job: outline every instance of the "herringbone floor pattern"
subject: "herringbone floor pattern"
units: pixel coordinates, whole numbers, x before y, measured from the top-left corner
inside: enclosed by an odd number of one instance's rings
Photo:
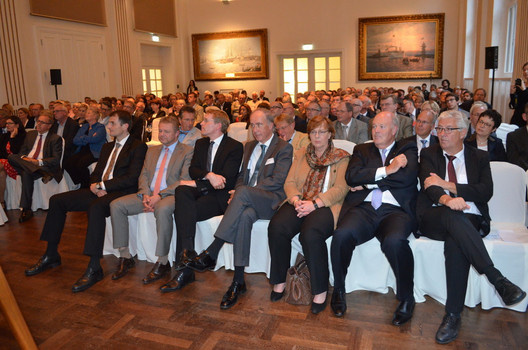
[[[88,258],[82,255],[86,218],[82,213],[69,214],[60,249],[64,265],[30,278],[24,276],[24,269],[35,262],[45,249],[45,244],[38,239],[46,214],[40,210],[33,219],[23,225],[17,222],[18,213],[11,210],[9,223],[0,228],[0,262],[36,342],[41,349],[263,349],[419,349],[442,348],[434,343],[434,335],[443,315],[443,305],[431,299],[417,305],[412,322],[398,328],[389,324],[397,302],[392,291],[385,295],[371,292],[359,291],[347,295],[348,311],[342,320],[333,316],[329,307],[320,315],[312,315],[307,307],[290,305],[282,302],[274,303],[269,302],[270,287],[264,274],[247,275],[248,291],[231,310],[223,311],[219,309],[219,303],[232,278],[232,272],[223,270],[197,274],[197,281],[180,291],[163,295],[158,290],[160,283],[145,286],[140,282],[153,265],[140,261],[128,276],[113,282],[110,277],[117,260],[114,256],[105,257],[103,263],[106,278],[86,292],[74,294],[70,291],[71,285],[83,274]],[[489,349],[526,349],[528,345],[528,314],[499,309],[485,311],[478,307],[473,309],[466,308],[463,315],[463,326],[459,339],[444,348]],[[4,317],[0,314],[0,349],[18,349]]]

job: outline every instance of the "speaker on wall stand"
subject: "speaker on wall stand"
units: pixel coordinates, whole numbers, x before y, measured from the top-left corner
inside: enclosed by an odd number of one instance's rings
[[[50,69],[50,85],[54,85],[56,98],[58,101],[58,96],[57,85],[62,85],[61,70],[62,69]]]
[[[492,79],[491,92],[490,103],[492,109],[493,107],[494,85],[495,73],[495,69],[499,68],[498,67],[498,46],[494,46],[490,47],[486,47],[485,50],[485,69],[492,69]]]

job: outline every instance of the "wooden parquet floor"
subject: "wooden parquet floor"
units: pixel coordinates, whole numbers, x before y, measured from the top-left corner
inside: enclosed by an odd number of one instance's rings
[[[163,294],[159,292],[160,283],[145,286],[140,282],[153,265],[142,261],[123,279],[116,281],[109,279],[118,259],[107,255],[102,263],[106,278],[87,291],[74,295],[69,288],[82,275],[88,260],[82,253],[86,220],[85,214],[77,213],[69,214],[60,248],[63,265],[33,277],[26,277],[22,271],[35,262],[45,249],[45,244],[38,239],[46,214],[40,210],[32,220],[24,224],[17,223],[18,212],[9,211],[10,221],[0,228],[0,262],[35,340],[41,349],[312,349],[418,349],[451,348],[480,349],[528,349],[528,314],[500,309],[486,311],[478,308],[464,310],[462,330],[457,340],[446,346],[435,345],[434,336],[443,315],[443,305],[431,299],[417,305],[412,321],[401,327],[391,326],[390,321],[397,302],[392,291],[385,295],[372,292],[360,291],[347,294],[348,311],[345,317],[340,319],[334,317],[329,307],[320,315],[311,315],[309,307],[289,305],[283,302],[273,303],[269,301],[270,286],[264,274],[248,274],[246,280],[249,289],[236,306],[226,311],[220,310],[219,303],[232,278],[232,271],[222,270],[198,274],[196,282],[175,293]],[[0,314],[0,349],[18,349],[17,345],[4,317]]]

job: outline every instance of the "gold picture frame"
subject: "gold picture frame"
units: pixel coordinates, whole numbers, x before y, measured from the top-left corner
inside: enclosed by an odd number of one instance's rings
[[[268,45],[267,40],[267,29],[256,29],[252,30],[215,33],[192,34],[192,41],[194,80],[235,80],[258,79],[269,79]]]
[[[380,80],[429,79],[442,78],[443,47],[444,35],[444,13],[428,14],[383,17],[359,18],[359,55],[358,70],[359,80]]]

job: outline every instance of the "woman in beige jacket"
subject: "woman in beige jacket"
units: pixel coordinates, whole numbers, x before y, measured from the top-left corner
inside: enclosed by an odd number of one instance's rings
[[[316,116],[309,122],[307,130],[311,143],[305,148],[301,148],[295,153],[293,162],[284,186],[287,199],[271,220],[268,229],[268,234],[271,257],[271,266],[270,283],[274,285],[270,297],[271,301],[277,301],[281,299],[284,293],[287,270],[290,266],[291,240],[300,231],[300,240],[311,276],[311,287],[313,298],[311,309],[315,315],[325,309],[329,275],[326,239],[331,236],[334,230],[342,203],[349,189],[344,177],[350,155],[345,151],[334,147],[332,141],[336,132],[331,122],[327,117]]]

